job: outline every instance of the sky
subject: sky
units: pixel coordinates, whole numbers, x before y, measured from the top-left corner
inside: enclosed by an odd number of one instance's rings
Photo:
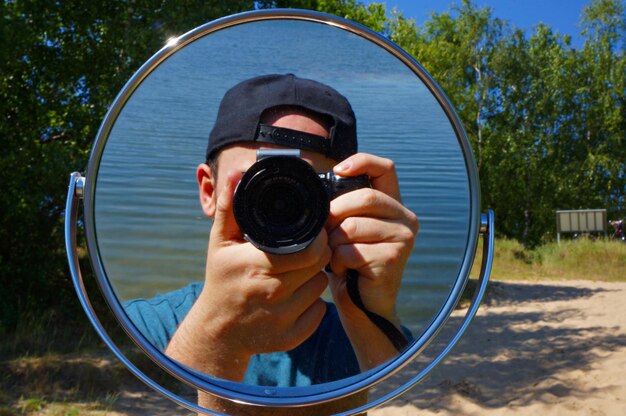
[[[583,46],[583,41],[580,35],[579,23],[582,10],[592,1],[588,0],[472,0],[474,4],[480,7],[489,6],[492,10],[492,16],[507,20],[517,27],[531,32],[534,26],[542,22],[551,27],[553,31],[562,34],[568,34],[572,36],[572,47],[579,48]],[[395,7],[402,12],[406,18],[413,18],[418,26],[428,19],[432,12],[440,13],[450,10],[453,5],[460,5],[462,0],[368,0],[363,3],[377,2],[386,4],[388,11]]]

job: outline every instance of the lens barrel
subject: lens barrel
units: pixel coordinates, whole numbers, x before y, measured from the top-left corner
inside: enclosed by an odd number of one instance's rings
[[[312,167],[305,161],[297,157],[287,156],[270,156],[257,161],[244,174],[235,191],[233,205],[235,218],[246,239],[261,250],[275,254],[288,254],[300,251],[309,246],[323,228],[328,216],[330,199],[327,188]]]

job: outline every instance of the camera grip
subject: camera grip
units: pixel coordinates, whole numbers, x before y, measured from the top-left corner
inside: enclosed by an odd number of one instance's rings
[[[363,188],[372,188],[368,175],[361,175],[350,177],[345,177],[334,175],[330,177],[330,183],[332,187],[331,192],[331,199],[335,198],[351,191]]]

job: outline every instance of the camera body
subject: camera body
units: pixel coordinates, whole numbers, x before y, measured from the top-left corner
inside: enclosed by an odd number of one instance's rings
[[[289,254],[303,250],[311,244],[325,225],[329,214],[330,201],[340,195],[358,189],[371,186],[369,178],[364,175],[353,177],[342,177],[330,172],[316,172],[311,165],[301,158],[299,150],[289,149],[259,149],[257,153],[257,160],[244,174],[236,188],[233,201],[233,209],[235,218],[246,239],[259,249],[272,254]]]

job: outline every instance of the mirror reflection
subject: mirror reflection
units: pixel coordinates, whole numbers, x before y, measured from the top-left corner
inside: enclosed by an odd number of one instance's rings
[[[215,32],[186,45],[163,62],[138,86],[120,113],[110,133],[97,172],[95,211],[97,242],[105,271],[134,324],[159,348],[180,361],[209,375],[250,384],[289,387],[336,381],[373,368],[394,357],[411,340],[417,338],[441,308],[456,277],[466,251],[469,219],[469,190],[464,158],[454,131],[443,109],[417,75],[389,52],[359,36],[331,26],[303,21],[279,20],[244,24]],[[294,178],[268,179],[268,185],[253,181],[239,206],[256,208],[249,216],[257,221],[243,239],[242,220],[234,217],[232,194],[243,173],[268,160],[273,173],[280,157],[302,162],[315,173],[328,172],[349,177],[366,174],[371,188],[358,183],[349,194],[331,194],[321,228],[301,240],[252,238],[261,221],[273,236],[326,210],[309,206],[314,182],[293,185]],[[300,143],[322,143],[321,148],[249,141],[258,134],[259,122]],[[313,96],[298,102],[277,100],[295,83]],[[298,150],[300,155],[257,155],[256,148]],[[346,275],[352,273],[363,307],[348,293]],[[206,163],[210,135],[218,164]],[[358,154],[350,147],[350,122],[354,122]],[[296,246],[299,252],[278,254],[274,251]],[[232,103],[222,98],[235,87]],[[364,310],[383,318],[378,325]],[[254,106],[264,96],[271,106]],[[346,159],[349,163],[343,171],[337,166]],[[335,180],[326,175],[323,188]],[[280,172],[293,172],[292,164]],[[420,219],[418,231],[413,213]]]

